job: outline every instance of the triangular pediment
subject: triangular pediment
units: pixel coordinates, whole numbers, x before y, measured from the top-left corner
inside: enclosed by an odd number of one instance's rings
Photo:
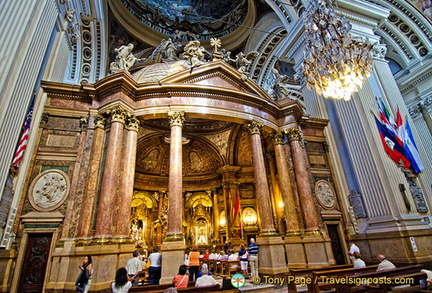
[[[267,93],[250,79],[243,80],[240,72],[228,64],[222,61],[215,61],[190,69],[181,71],[169,76],[165,77],[159,81],[162,84],[187,84],[205,87],[219,88],[244,93],[242,94],[259,96],[262,98],[270,99]]]

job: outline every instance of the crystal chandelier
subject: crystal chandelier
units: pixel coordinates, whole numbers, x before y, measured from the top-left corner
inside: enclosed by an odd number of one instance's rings
[[[308,89],[315,91],[319,94],[327,98],[332,98],[348,100],[351,98],[351,94],[359,90],[364,82],[370,75],[370,71],[373,65],[373,60],[370,52],[372,45],[368,44],[367,40],[353,40],[349,32],[351,26],[344,16],[339,17],[336,13],[332,5],[331,0],[319,0],[317,1],[311,1],[311,7],[308,13],[306,13],[306,46],[304,54],[303,73],[306,79]]]

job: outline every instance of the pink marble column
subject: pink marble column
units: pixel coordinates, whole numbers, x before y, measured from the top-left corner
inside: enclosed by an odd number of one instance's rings
[[[219,210],[218,201],[218,195],[217,190],[213,189],[211,190],[207,190],[209,197],[213,199],[213,206],[214,226],[214,238],[218,240],[220,240],[220,231],[219,233],[220,227],[220,222]]]
[[[284,210],[287,227],[287,234],[289,234],[300,230],[300,226],[297,213],[296,206],[296,202],[294,196],[293,187],[291,183],[291,179],[287,162],[288,160],[284,148],[284,142],[282,134],[275,134],[272,138],[273,140],[275,155],[276,164],[278,172],[279,185],[281,192],[284,205]]]
[[[131,206],[133,194],[135,173],[137,141],[137,137],[139,126],[139,121],[135,116],[131,116],[126,119],[127,131],[125,135],[125,139],[124,146],[120,182],[119,195],[117,199],[117,203],[118,211],[116,225],[116,237],[127,238],[129,234],[131,210]]]
[[[217,172],[222,175],[223,196],[224,200],[224,205],[226,224],[225,228],[226,236],[226,240],[229,240],[232,236],[232,232],[234,231],[233,227],[234,223],[232,223],[233,216],[232,213],[232,208],[234,203],[232,200],[232,194],[233,190],[236,191],[233,187],[235,188],[238,186],[235,183],[237,179],[236,174],[241,168],[237,166],[222,166]]]
[[[95,237],[102,238],[111,237],[113,232],[113,220],[116,198],[118,195],[117,191],[119,186],[119,180],[118,176],[121,165],[123,136],[126,113],[122,108],[117,106],[107,111],[107,114],[111,115],[111,127],[105,159],[104,172],[102,180],[96,225]]]
[[[319,219],[316,207],[313,198],[313,194],[309,178],[309,174],[305,156],[307,155],[300,141],[301,139],[301,130],[293,128],[285,131],[289,139],[293,162],[295,175],[301,207],[306,230],[319,230]]]
[[[171,127],[170,146],[170,154],[168,198],[168,219],[166,240],[179,240],[183,239],[182,226],[183,202],[182,187],[182,129],[185,118],[184,117],[184,112],[168,112],[168,119]]]
[[[83,207],[79,226],[78,237],[88,237],[91,227],[91,223],[93,212],[93,208],[96,200],[96,196],[98,184],[98,180],[101,169],[101,163],[104,144],[105,131],[104,131],[106,120],[102,115],[97,115],[94,120],[94,127],[93,140],[88,172],[87,186],[86,187],[83,199]]]
[[[260,235],[275,235],[276,233],[274,226],[273,219],[270,194],[267,177],[261,140],[261,135],[262,123],[255,121],[253,121],[248,124],[249,131],[251,136],[251,141],[252,151],[255,182],[256,201],[260,217]]]

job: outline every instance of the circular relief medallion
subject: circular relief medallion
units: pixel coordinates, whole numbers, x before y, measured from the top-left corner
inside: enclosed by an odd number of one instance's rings
[[[318,200],[321,205],[325,208],[329,209],[334,207],[335,203],[335,193],[332,187],[327,181],[323,180],[319,180],[315,185],[315,192]]]
[[[47,170],[39,174],[33,181],[30,187],[29,192],[29,199],[31,204],[36,210],[41,211],[51,211],[56,209],[63,203],[66,198],[69,191],[70,185],[69,179],[67,175],[63,172],[59,170],[51,169],[52,170]]]

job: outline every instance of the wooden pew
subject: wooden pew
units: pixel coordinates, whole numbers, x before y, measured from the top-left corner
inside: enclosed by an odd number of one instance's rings
[[[166,283],[168,284],[151,285],[139,286],[130,288],[128,292],[136,292],[157,293],[161,293],[165,292],[166,289],[170,287],[174,287],[172,283]],[[198,287],[194,287],[196,283],[192,281],[188,283],[188,287],[186,288],[181,288],[175,289],[178,291],[176,292],[191,293],[210,292],[219,291],[221,286],[217,284],[215,285]]]
[[[381,271],[368,272],[360,275],[350,275],[349,284],[336,284],[336,292],[344,293],[357,292],[392,292],[396,279],[412,277],[414,281],[412,286],[405,288],[401,291],[397,290],[396,292],[416,292],[420,290],[419,281],[427,278],[420,271],[424,266],[420,264],[400,267],[394,269]],[[375,284],[371,283],[367,284],[362,284],[367,280],[380,283],[381,282],[384,284]]]
[[[377,265],[370,266],[359,268],[347,268],[326,270],[314,271],[312,273],[311,281],[308,285],[308,292],[317,293],[322,289],[328,290],[335,287],[335,284],[331,284],[322,281],[334,280],[341,277],[350,276],[376,271]]]
[[[337,265],[320,267],[308,268],[296,268],[290,269],[290,272],[288,278],[288,292],[292,292],[293,293],[297,292],[297,286],[296,279],[304,278],[303,281],[307,278],[311,279],[313,271],[320,271],[336,269],[352,268],[354,264],[345,264],[343,265]],[[304,283],[297,280],[299,284]]]

